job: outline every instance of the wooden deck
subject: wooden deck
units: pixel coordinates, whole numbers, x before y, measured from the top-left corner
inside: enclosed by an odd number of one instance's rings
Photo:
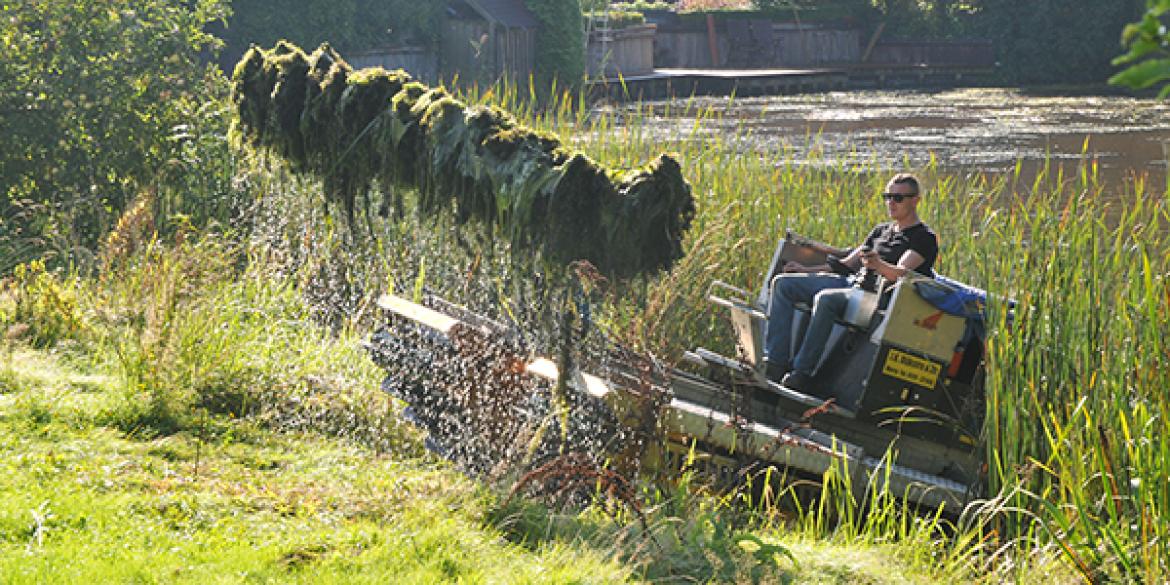
[[[590,82],[592,87],[612,99],[624,100],[655,99],[696,95],[772,95],[824,91],[847,88],[848,76],[845,70],[839,69],[655,69],[653,73],[626,77],[616,77]]]
[[[595,95],[621,101],[659,99],[697,95],[733,95],[744,96],[779,95],[853,89],[865,89],[885,87],[937,87],[961,84],[990,74],[994,70],[984,67],[908,65],[852,65],[838,68],[804,69],[655,69],[653,73],[623,77],[613,77],[588,82]]]

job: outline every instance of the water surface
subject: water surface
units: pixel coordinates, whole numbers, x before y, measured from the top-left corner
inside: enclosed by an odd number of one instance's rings
[[[910,91],[854,91],[753,98],[693,98],[689,114],[681,101],[652,103],[649,126],[664,138],[692,133],[695,107],[710,108],[716,115],[702,127],[697,138],[718,134],[725,138],[739,126],[748,131],[742,138],[744,148],[766,154],[788,150],[799,163],[866,163],[885,169],[920,168],[934,156],[944,170],[1008,172],[1020,161],[1026,179],[1046,160],[1074,169],[1079,161],[1097,160],[1102,178],[1113,192],[1135,177],[1148,176],[1150,190],[1165,191],[1167,167],[1164,145],[1170,142],[1170,102],[1115,96],[1056,96],[1029,94],[1019,90],[980,88],[932,92]],[[813,149],[823,152],[818,156],[809,156]]]

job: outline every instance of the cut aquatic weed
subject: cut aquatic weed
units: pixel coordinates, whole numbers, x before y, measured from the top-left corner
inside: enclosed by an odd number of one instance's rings
[[[591,494],[594,504],[613,514],[617,514],[616,506],[621,506],[638,519],[645,529],[646,519],[641,509],[633,483],[615,471],[599,464],[584,452],[569,452],[544,463],[521,477],[512,488],[505,505],[519,493],[533,493],[549,498],[554,502],[569,502],[585,494]]]
[[[354,71],[326,44],[310,55],[283,41],[270,51],[252,48],[235,68],[232,99],[236,107],[238,132],[250,145],[266,148],[286,159],[293,168],[322,178],[326,198],[341,207],[354,233],[356,208],[372,209],[367,196],[375,182],[381,187],[380,196],[390,200],[388,207],[401,208],[405,192],[416,191],[416,207],[424,217],[454,213],[457,225],[473,218],[510,243],[513,255],[555,271],[575,260],[588,260],[607,274],[625,277],[666,269],[683,254],[680,243],[695,212],[689,185],[682,178],[680,164],[667,154],[654,157],[648,165],[620,173],[604,169],[582,154],[568,151],[556,137],[517,127],[515,118],[498,107],[469,107],[442,88],[427,88],[402,71],[389,72],[377,68]],[[566,116],[572,101],[566,97],[553,115]]]

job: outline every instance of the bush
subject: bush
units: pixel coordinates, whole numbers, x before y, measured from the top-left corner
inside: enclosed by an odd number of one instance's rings
[[[173,131],[184,124],[191,104],[202,100],[207,81],[204,54],[218,42],[203,29],[206,23],[223,15],[220,1],[110,0],[83,3],[31,1],[6,3],[0,28],[4,57],[0,62],[0,131],[6,143],[0,151],[0,176],[5,177],[0,202],[6,225],[0,229],[0,274],[20,263],[48,254],[85,264],[93,250],[132,197],[162,174],[182,144]]]
[[[76,338],[84,327],[76,288],[68,282],[46,271],[44,261],[34,261],[16,267],[13,278],[4,286],[0,288],[0,295],[9,297],[11,304],[9,312],[0,310],[0,324],[4,324],[4,336],[11,340],[24,340],[34,347],[41,348],[51,347],[66,339]]]

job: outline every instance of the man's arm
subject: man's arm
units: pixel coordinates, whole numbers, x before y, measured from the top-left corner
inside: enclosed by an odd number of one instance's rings
[[[908,249],[899,257],[896,264],[892,264],[881,258],[876,254],[868,255],[863,261],[867,267],[872,269],[888,281],[892,282],[912,271],[921,267],[925,264],[928,269],[938,256],[938,241],[937,236],[927,228],[925,229],[915,229],[908,235],[910,240]]]
[[[884,261],[873,251],[862,254],[861,262],[866,267],[875,271],[890,283],[919,267],[925,262],[925,258],[919,253],[913,250],[907,250],[900,258],[896,265]]]
[[[807,265],[792,261],[787,261],[783,267],[782,271],[785,273],[810,273],[829,272],[831,269],[828,264]]]
[[[806,265],[793,261],[789,261],[783,267],[783,272],[790,273],[797,273],[801,272],[808,273],[833,272],[833,268],[828,264]],[[862,266],[860,251],[863,248],[859,246],[842,259],[841,262],[856,271]]]

